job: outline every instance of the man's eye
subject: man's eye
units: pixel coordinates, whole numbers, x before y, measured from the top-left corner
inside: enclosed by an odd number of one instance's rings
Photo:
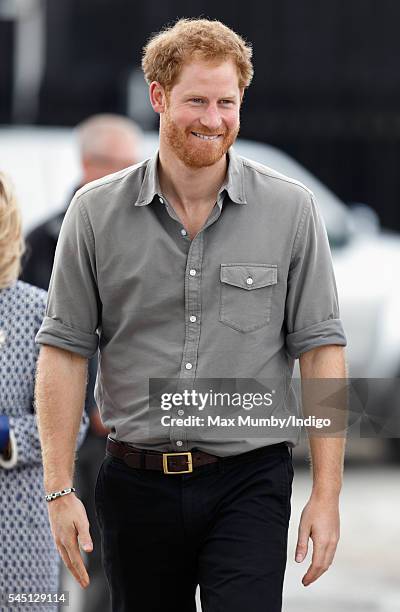
[[[203,101],[202,99],[198,98],[192,98],[191,101],[197,103],[202,103]]]
[[[229,105],[233,104],[233,101],[231,100],[224,100],[224,99],[220,101],[221,103],[225,105]]]

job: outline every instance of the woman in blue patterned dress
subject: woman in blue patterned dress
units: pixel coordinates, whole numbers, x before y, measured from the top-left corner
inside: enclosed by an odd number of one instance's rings
[[[52,538],[44,495],[40,444],[33,404],[35,371],[39,349],[34,340],[45,313],[46,292],[42,290],[17,280],[23,248],[20,214],[9,180],[0,172],[0,593],[41,594],[57,592],[59,581],[59,556]],[[0,612],[25,608],[20,602],[10,606],[4,600],[0,602]],[[56,610],[57,606],[30,605],[26,607],[31,611]],[[78,444],[83,440],[87,423],[85,418],[81,426]]]

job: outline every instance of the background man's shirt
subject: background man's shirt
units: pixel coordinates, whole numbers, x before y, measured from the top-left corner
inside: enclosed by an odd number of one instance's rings
[[[37,343],[52,345],[90,358],[100,348],[100,358],[96,396],[104,424],[111,429],[115,438],[131,443],[140,448],[175,452],[195,447],[220,456],[236,454],[284,440],[293,447],[298,441],[299,430],[288,430],[286,438],[262,437],[218,436],[197,435],[183,427],[162,427],[155,412],[149,415],[148,378],[173,378],[189,385],[198,378],[290,379],[295,359],[302,353],[319,346],[332,344],[345,345],[346,341],[339,315],[337,293],[326,231],[310,191],[301,184],[257,163],[237,156],[231,148],[227,176],[204,228],[191,241],[173,209],[161,194],[157,174],[158,156],[128,169],[89,184],[77,192],[66,214],[57,247],[45,319],[37,336]]]

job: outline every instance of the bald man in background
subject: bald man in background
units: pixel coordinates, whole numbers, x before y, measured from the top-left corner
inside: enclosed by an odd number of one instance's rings
[[[120,170],[141,161],[140,129],[129,118],[112,114],[98,114],[87,119],[77,126],[78,142],[81,166],[81,178],[79,184],[72,190],[71,195],[68,199],[68,205],[77,189],[90,182]],[[48,289],[59,232],[67,207],[62,211],[56,214],[30,232],[26,238],[26,250],[22,265],[23,269],[20,279],[46,290]]]
[[[89,517],[94,548],[88,559],[88,566],[91,576],[91,585],[83,594],[82,611],[87,612],[107,612],[110,608],[110,599],[101,560],[101,542],[96,520],[93,493],[97,474],[105,453],[105,441],[108,430],[103,427],[94,398],[94,389],[97,370],[97,358],[93,358],[89,363],[89,375],[85,408],[90,418],[90,426],[87,437],[80,450],[76,467],[76,483],[77,493],[84,503]],[[141,161],[141,134],[139,128],[128,118],[112,114],[98,114],[87,119],[77,126],[77,131],[81,168],[81,178],[68,200],[68,205],[76,190],[87,183],[130,166]],[[49,285],[58,237],[67,207],[64,210],[54,215],[30,232],[26,238],[26,250],[22,266],[21,280],[47,290]]]

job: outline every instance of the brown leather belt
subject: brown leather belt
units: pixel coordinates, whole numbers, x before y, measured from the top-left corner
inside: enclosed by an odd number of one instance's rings
[[[114,440],[110,436],[107,438],[106,453],[124,461],[128,467],[163,471],[166,474],[178,474],[191,473],[195,467],[218,462],[220,458],[216,456],[197,450],[186,452],[163,453],[156,451],[144,451],[136,448],[126,443]]]

